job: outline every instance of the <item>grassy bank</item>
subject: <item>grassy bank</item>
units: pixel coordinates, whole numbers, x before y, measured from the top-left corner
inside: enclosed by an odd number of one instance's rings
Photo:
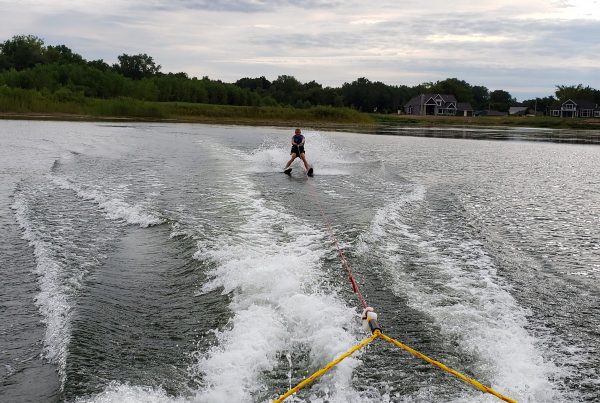
[[[378,127],[399,127],[403,126],[434,127],[489,126],[600,130],[600,119],[537,117],[517,117],[513,116],[493,117],[448,117],[368,114],[347,108],[338,108],[323,106],[301,109],[289,107],[261,106],[236,106],[175,102],[150,102],[127,98],[102,99],[86,97],[82,94],[63,89],[53,93],[0,86],[0,118],[32,118],[66,120],[140,120],[234,124],[305,125],[373,132]]]
[[[322,106],[300,109],[288,107],[261,107],[220,105],[176,102],[148,102],[129,98],[101,99],[85,97],[81,94],[68,91],[59,91],[52,93],[5,87],[0,87],[0,113],[7,117],[28,116],[32,117],[39,116],[60,119],[109,119],[154,120],[169,120],[186,122],[259,123],[329,123],[370,125],[376,123],[373,117],[348,108],[338,108]]]
[[[390,115],[372,115],[379,125],[388,126],[418,126],[425,127],[448,126],[493,126],[516,127],[552,128],[556,129],[579,129],[596,130],[600,129],[600,118],[560,118],[545,116],[505,116],[481,117],[429,116]]]

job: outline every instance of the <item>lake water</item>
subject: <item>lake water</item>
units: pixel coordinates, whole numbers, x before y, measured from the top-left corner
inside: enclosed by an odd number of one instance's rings
[[[164,402],[267,402],[368,335],[360,328],[360,310],[321,216],[321,206],[348,258],[366,300],[376,309],[383,332],[521,402],[596,401],[600,395],[600,152],[599,146],[532,142],[454,139],[327,132],[305,129],[307,157],[314,166],[315,178],[307,178],[298,164],[289,177],[280,172],[288,156],[292,129],[174,124],[127,124],[0,121],[0,402]],[[498,400],[379,340],[298,395],[302,401],[361,402],[492,402]]]

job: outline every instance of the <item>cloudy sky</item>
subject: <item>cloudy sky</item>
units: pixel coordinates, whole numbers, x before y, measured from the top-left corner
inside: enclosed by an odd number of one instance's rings
[[[186,72],[192,76],[204,76],[232,83],[242,77],[266,76],[270,81],[283,74],[292,75],[304,82],[314,80],[327,86],[337,86],[360,77],[395,85],[411,85],[455,77],[476,85],[484,85],[491,90],[504,88],[520,100],[531,97],[552,95],[557,84],[584,84],[600,89],[600,0],[428,0],[377,1],[351,0],[129,0],[0,0],[0,42],[18,34],[34,34],[44,39],[47,45],[65,44],[88,59],[103,59],[110,63],[116,62],[118,54],[147,53],[163,66],[162,72]]]

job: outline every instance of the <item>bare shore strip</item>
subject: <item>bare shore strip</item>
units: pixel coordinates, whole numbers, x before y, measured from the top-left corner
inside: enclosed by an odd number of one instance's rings
[[[302,109],[287,107],[253,107],[179,103],[149,102],[127,99],[113,100],[96,100],[92,103],[78,104],[70,103],[35,105],[14,105],[0,109],[0,119],[23,120],[73,121],[193,123],[282,127],[299,126],[325,130],[358,132],[362,133],[461,138],[511,139],[600,144],[600,119],[537,117],[446,117],[368,114],[347,108],[317,107]]]

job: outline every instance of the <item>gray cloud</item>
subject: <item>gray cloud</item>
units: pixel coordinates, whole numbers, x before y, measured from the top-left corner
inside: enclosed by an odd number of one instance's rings
[[[498,20],[476,14],[461,14],[449,16],[434,15],[418,20],[404,20],[398,19],[356,27],[349,31],[342,31],[336,26],[315,33],[263,34],[246,39],[255,47],[266,46],[285,60],[285,56],[314,56],[317,65],[329,56],[337,60],[338,76],[327,73],[320,75],[335,85],[363,76],[393,84],[413,84],[452,77],[458,77],[474,84],[485,85],[493,89],[503,88],[520,97],[552,94],[555,85],[581,82],[600,87],[600,80],[594,62],[600,49],[600,24],[592,20],[516,20],[512,19]],[[266,69],[277,70],[277,63],[270,64],[268,60],[263,64]],[[303,68],[289,68],[297,73],[306,74]],[[426,39],[435,32],[439,40]],[[312,70],[317,71],[321,65]]]
[[[350,52],[378,46],[403,47],[404,42],[412,46],[434,50],[443,58],[448,46],[455,46],[457,50],[477,52],[489,48],[500,49],[517,54],[527,53],[554,56],[567,56],[574,52],[580,55],[594,56],[600,48],[600,24],[594,21],[580,20],[556,21],[552,20],[530,21],[519,21],[511,20],[499,21],[471,15],[462,15],[457,17],[424,19],[419,21],[408,21],[395,20],[342,32],[335,28],[330,31],[326,29],[318,33],[264,34],[256,35],[247,39],[248,43],[258,46],[263,45],[297,50],[324,49],[346,49]],[[433,32],[431,26],[444,27]],[[434,33],[437,40],[429,39]]]
[[[161,1],[153,5],[159,9],[172,9],[183,8],[210,11],[239,12],[245,13],[268,12],[272,12],[283,7],[289,7],[289,6],[307,9],[316,8],[325,8],[336,7],[340,5],[342,1],[330,0],[277,0],[243,0],[239,1],[221,0],[174,0],[172,1]]]
[[[600,89],[597,56],[600,52],[600,15],[595,8],[586,9],[571,7],[571,2],[554,3],[537,0],[524,3],[513,0],[474,3],[458,0],[448,10],[433,6],[425,8],[418,0],[405,0],[400,7],[394,2],[381,1],[377,6],[356,0],[341,1],[331,0],[257,0],[227,1],[189,0],[142,2],[138,0],[127,2],[97,1],[75,4],[61,0],[43,7],[28,7],[0,0],[0,37],[6,38],[15,34],[32,33],[44,38],[48,44],[63,43],[90,59],[102,58],[113,63],[119,54],[144,52],[152,55],[165,71],[185,71],[193,75],[233,81],[245,76],[266,76],[271,79],[281,74],[291,74],[303,81],[315,80],[327,85],[336,86],[363,76],[375,81],[411,85],[455,76],[474,84],[509,90],[515,96],[551,95],[556,84],[580,82]],[[439,0],[431,0],[439,6],[446,4]]]

